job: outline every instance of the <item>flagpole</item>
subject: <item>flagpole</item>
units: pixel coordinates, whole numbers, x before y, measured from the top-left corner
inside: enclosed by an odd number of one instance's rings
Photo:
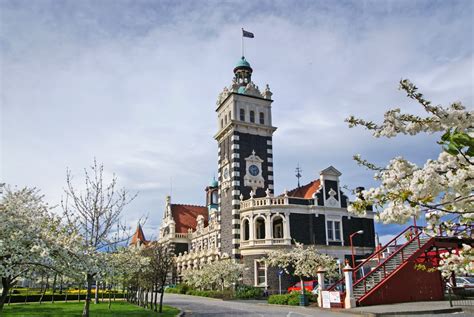
[[[243,33],[243,29],[242,27],[241,40],[241,45],[242,57],[244,57],[244,38]]]

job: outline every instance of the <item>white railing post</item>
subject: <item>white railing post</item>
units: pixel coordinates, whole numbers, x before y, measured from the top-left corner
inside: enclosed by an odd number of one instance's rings
[[[327,271],[323,270],[325,269],[319,268],[317,272],[318,288],[318,306],[321,307],[322,307],[322,291],[326,290],[325,289],[324,280],[324,273]],[[304,286],[305,285],[301,286],[304,287]]]
[[[351,268],[349,264],[346,264],[346,265],[343,270],[345,279],[346,295],[344,303],[344,307],[347,309],[356,307],[356,303],[353,291],[353,273],[352,275],[353,268]]]

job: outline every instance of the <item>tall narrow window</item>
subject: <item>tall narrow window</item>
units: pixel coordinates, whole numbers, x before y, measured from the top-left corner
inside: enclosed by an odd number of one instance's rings
[[[255,112],[254,111],[250,111],[250,122],[254,123],[255,121]]]
[[[224,124],[227,124],[227,115],[225,115],[224,118]]]
[[[341,222],[337,220],[329,220],[326,222],[327,228],[327,233],[328,241],[341,241]]]
[[[233,120],[232,119],[232,113],[233,112],[229,111],[229,121]]]
[[[279,239],[283,238],[283,221],[281,217],[275,217],[273,221],[273,238]]]
[[[249,222],[246,218],[243,222],[243,232],[244,230],[243,239],[244,241],[249,240]]]
[[[224,125],[223,120],[222,118],[221,120],[221,127],[222,129]]]
[[[260,124],[264,124],[264,120],[265,122],[264,117],[264,113],[262,112],[260,112],[259,116],[259,120]]]
[[[245,121],[245,111],[244,109],[240,109],[240,121]]]
[[[265,239],[265,220],[262,218],[257,218],[255,222],[255,227],[256,239]]]
[[[258,286],[266,286],[266,266],[264,261],[256,261],[255,264],[255,285]]]

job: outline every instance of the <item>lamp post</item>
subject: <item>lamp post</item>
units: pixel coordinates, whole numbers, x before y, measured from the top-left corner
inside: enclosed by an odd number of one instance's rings
[[[355,258],[353,244],[353,237],[357,234],[363,234],[364,232],[363,230],[359,230],[359,231],[352,233],[349,238],[350,238],[351,251],[352,259],[352,268],[355,268]]]

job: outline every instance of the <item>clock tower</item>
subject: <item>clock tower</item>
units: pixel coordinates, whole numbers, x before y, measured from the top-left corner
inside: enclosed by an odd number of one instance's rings
[[[240,258],[239,244],[240,240],[240,200],[252,197],[262,197],[273,192],[273,167],[272,136],[276,128],[272,126],[271,105],[273,101],[271,92],[268,86],[261,92],[251,79],[253,69],[243,56],[234,68],[234,78],[230,87],[225,87],[219,95],[217,102],[218,131],[215,137],[218,143],[218,156],[219,186],[218,190],[220,218],[220,251],[234,258]]]

